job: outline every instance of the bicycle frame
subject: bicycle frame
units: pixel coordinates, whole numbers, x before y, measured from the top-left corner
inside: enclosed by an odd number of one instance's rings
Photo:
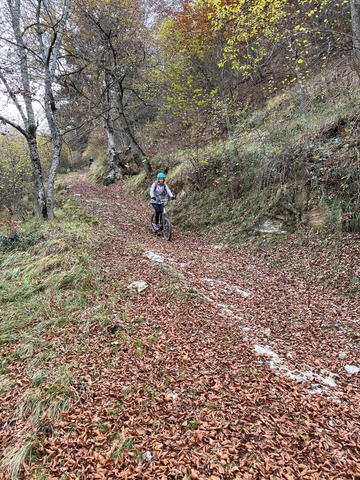
[[[157,230],[153,228],[153,223],[155,223],[155,213],[152,214],[151,221],[151,232],[155,234],[162,233],[163,238],[168,241],[172,240],[171,239],[172,233],[172,229],[171,222],[166,212],[166,206],[169,202],[169,199],[168,201],[164,206],[163,212],[161,216],[161,226],[162,226],[161,230]]]

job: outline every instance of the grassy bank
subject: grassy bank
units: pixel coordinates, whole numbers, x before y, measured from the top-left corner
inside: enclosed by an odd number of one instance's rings
[[[175,208],[175,221],[186,229],[202,233],[211,233],[216,236],[220,226],[221,235],[242,241],[242,237],[252,234],[267,219],[280,223],[284,229],[292,232],[309,228],[323,229],[329,232],[358,232],[360,228],[360,177],[359,142],[360,122],[357,109],[360,96],[357,80],[351,72],[338,73],[330,70],[308,81],[306,110],[299,109],[296,86],[271,97],[264,105],[256,105],[238,112],[228,139],[216,140],[204,146],[195,146],[168,155],[160,154],[153,162],[155,170],[169,169],[168,182],[181,200]]]
[[[33,220],[21,224],[3,226],[0,244],[0,342],[1,348],[0,371],[0,394],[7,419],[11,411],[11,425],[7,424],[3,428],[1,468],[13,478],[18,478],[22,464],[27,463],[41,455],[42,445],[45,437],[52,434],[52,421],[69,408],[72,401],[77,399],[78,393],[73,381],[73,370],[77,366],[66,361],[65,352],[77,346],[67,344],[61,339],[66,332],[87,322],[84,313],[96,308],[94,304],[94,292],[101,288],[97,266],[94,260],[94,241],[101,235],[95,218],[83,212],[74,201],[66,200],[56,212],[56,220],[50,223]]]

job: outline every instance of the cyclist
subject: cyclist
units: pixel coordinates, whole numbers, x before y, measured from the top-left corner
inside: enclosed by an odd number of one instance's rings
[[[165,174],[161,172],[157,174],[157,181],[153,183],[150,190],[151,204],[155,211],[155,224],[153,224],[154,229],[158,230],[162,228],[161,224],[163,209],[164,211],[165,197],[166,193],[170,199],[175,199],[175,197],[165,182]]]

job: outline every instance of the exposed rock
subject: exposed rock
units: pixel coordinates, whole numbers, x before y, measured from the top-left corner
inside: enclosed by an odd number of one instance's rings
[[[263,222],[262,225],[255,229],[255,231],[259,233],[270,234],[287,234],[287,231],[283,230],[282,227],[282,223],[277,221],[273,221],[268,219]]]
[[[354,365],[345,365],[345,371],[350,374],[355,374],[360,372],[360,368]]]
[[[214,244],[210,246],[215,250],[223,250],[225,249],[225,245],[221,243],[222,244]]]
[[[186,282],[186,279],[182,273],[175,268],[167,264],[161,264],[159,267],[160,271],[166,274],[175,279]]]
[[[142,454],[142,461],[150,462],[152,460],[153,456],[151,452],[149,451],[147,451]]]
[[[108,186],[114,183],[116,179],[116,174],[113,169],[110,172],[104,180],[103,183],[106,186]]]
[[[207,296],[202,293],[198,292],[197,295],[200,298],[206,302],[210,303],[214,303],[214,300],[213,300]]]
[[[218,286],[221,291],[228,291],[228,292],[232,291],[232,292],[236,293],[244,298],[250,297],[251,293],[247,291],[243,290],[243,289],[236,285],[229,285],[227,282],[220,280],[209,278],[204,278],[205,282],[210,285],[215,286],[213,287]]]
[[[135,281],[131,283],[128,287],[128,289],[135,290],[137,290],[138,293],[140,293],[146,289],[147,287],[148,289],[148,284],[143,280],[138,280],[140,281]]]
[[[271,333],[271,329],[269,328],[265,328],[263,331],[264,334],[268,337],[270,337]]]
[[[155,262],[162,263],[165,261],[165,257],[164,257],[161,255],[151,251],[145,251],[143,254],[143,256]]]
[[[280,371],[289,378],[295,381],[302,382],[308,382],[306,381],[316,382],[317,392],[324,388],[321,386],[330,387],[336,387],[337,385],[333,378],[334,374],[329,372],[322,371],[322,376],[316,373],[310,369],[306,371],[294,370],[290,369],[282,358],[268,346],[255,345],[254,346],[255,352],[259,355],[267,357],[269,361],[271,369]],[[309,393],[316,393],[313,391],[309,391]]]
[[[243,290],[237,286],[236,285],[232,285],[231,287],[232,291],[233,291],[238,294],[244,298],[247,298],[251,296],[251,293],[247,291]]]

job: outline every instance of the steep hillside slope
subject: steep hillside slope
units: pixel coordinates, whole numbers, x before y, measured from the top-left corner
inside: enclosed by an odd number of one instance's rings
[[[296,88],[286,90],[271,98],[263,105],[239,112],[237,121],[228,139],[215,141],[204,146],[198,145],[185,150],[159,154],[154,161],[155,169],[168,171],[167,180],[179,195],[180,200],[175,210],[175,219],[182,227],[200,232],[215,232],[220,225],[222,235],[236,237],[254,233],[265,221],[289,232],[309,227],[322,228],[326,231],[336,231],[355,232],[360,230],[360,117],[358,111],[360,93],[357,80],[351,71],[326,71],[313,80],[307,90],[307,110],[299,110]],[[131,183],[131,188],[144,186],[142,176]]]

